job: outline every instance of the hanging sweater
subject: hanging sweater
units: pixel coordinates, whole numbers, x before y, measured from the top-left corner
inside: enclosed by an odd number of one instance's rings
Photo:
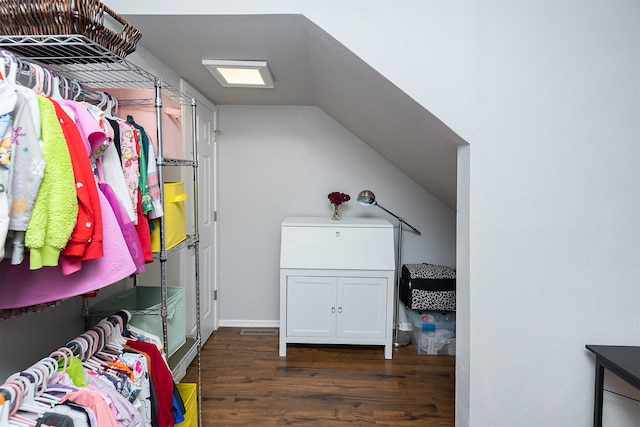
[[[11,205],[9,229],[14,232],[11,241],[11,245],[7,244],[7,248],[12,251],[12,264],[18,264],[22,262],[23,258],[25,233],[44,173],[45,165],[41,152],[40,131],[40,116],[37,96],[32,90],[25,87],[17,86],[16,91],[17,98],[14,115],[12,144],[14,148],[12,156],[11,182],[9,192],[9,197]]]
[[[75,184],[78,201],[78,215],[75,229],[62,253],[68,263],[62,265],[75,265],[68,271],[73,272],[80,268],[80,261],[99,258],[103,256],[103,247],[102,218],[97,186],[89,159],[88,152],[79,130],[80,117],[75,116],[76,124],[59,103],[54,102],[53,104],[65,137],[71,158],[75,179]]]
[[[31,217],[26,231],[25,244],[30,250],[30,269],[37,269],[43,266],[56,266],[61,252],[65,247],[72,232],[75,227],[78,210],[78,206],[73,169],[65,138],[51,100],[43,96],[38,96],[38,102],[40,107],[41,121],[41,137],[43,142],[42,155],[46,163],[43,180],[40,186]]]

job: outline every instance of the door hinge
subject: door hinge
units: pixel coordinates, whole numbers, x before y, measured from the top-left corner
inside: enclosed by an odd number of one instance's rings
[[[217,211],[214,211],[213,214],[213,221],[216,222],[217,222]]]
[[[217,301],[218,297],[218,290],[214,290],[213,293],[213,300],[216,301]]]

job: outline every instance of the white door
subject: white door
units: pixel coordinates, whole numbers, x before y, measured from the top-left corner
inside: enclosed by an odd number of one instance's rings
[[[294,276],[287,279],[287,303],[286,313],[287,337],[322,337],[327,338],[335,336],[336,318],[337,309],[336,304],[336,293],[337,279],[332,277],[298,277]]]
[[[376,277],[369,278],[360,277],[340,278],[338,286],[338,312],[337,337],[365,338],[385,338],[385,330],[387,314],[387,279]]]
[[[217,284],[217,224],[215,219],[217,190],[217,155],[216,126],[216,105],[198,99],[196,110],[196,136],[198,155],[198,186],[199,260],[200,304],[201,338],[203,344],[218,327],[216,294]],[[194,303],[188,310],[187,321],[191,328],[191,335],[196,335],[196,308]],[[182,81],[182,89],[195,97],[199,93],[186,83]],[[195,277],[195,272],[189,272],[187,277],[192,281]],[[183,116],[191,118],[190,111]],[[186,265],[195,265],[188,260]],[[196,301],[193,297],[186,301]],[[187,127],[187,123],[183,123],[183,127]],[[191,109],[189,105],[184,109]],[[192,250],[189,256],[193,256]]]

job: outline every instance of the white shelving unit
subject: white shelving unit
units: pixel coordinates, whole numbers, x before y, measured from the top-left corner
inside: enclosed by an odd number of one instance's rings
[[[153,313],[162,317],[164,350],[168,355],[167,318],[167,261],[169,257],[188,248],[194,251],[195,276],[194,287],[196,314],[196,336],[187,337],[186,343],[169,358],[169,365],[177,382],[183,377],[192,359],[197,358],[197,383],[198,419],[201,426],[201,375],[200,356],[201,344],[200,321],[198,204],[198,171],[195,123],[196,100],[186,93],[163,81],[151,73],[118,56],[91,40],[81,35],[48,35],[44,36],[0,35],[0,49],[10,50],[21,59],[36,63],[53,70],[68,79],[74,79],[85,87],[146,89],[155,88],[155,95],[154,99],[138,100],[134,101],[140,103],[153,103],[155,107],[157,131],[156,139],[158,146],[157,161],[160,183],[164,183],[164,173],[166,167],[187,167],[193,170],[193,234],[187,236],[186,240],[168,250],[165,243],[165,222],[163,217],[160,221],[160,236],[161,250],[153,256],[160,264],[161,308]],[[163,157],[162,118],[162,95],[168,96],[181,105],[190,105],[191,111],[192,158],[188,159],[173,159]]]

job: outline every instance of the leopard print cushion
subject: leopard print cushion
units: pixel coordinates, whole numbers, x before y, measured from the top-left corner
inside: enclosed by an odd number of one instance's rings
[[[456,311],[456,298],[455,285],[456,273],[454,269],[447,266],[424,263],[418,264],[404,264],[402,270],[403,283],[405,287],[401,294],[401,298],[405,304],[410,305],[410,309],[419,310]]]
[[[419,264],[405,264],[409,274],[409,278],[413,279],[417,278],[428,279],[456,279],[456,274],[454,269],[447,266],[424,263]]]
[[[415,310],[426,310],[449,311],[456,311],[456,291],[428,291],[416,289],[411,289],[411,308]]]

